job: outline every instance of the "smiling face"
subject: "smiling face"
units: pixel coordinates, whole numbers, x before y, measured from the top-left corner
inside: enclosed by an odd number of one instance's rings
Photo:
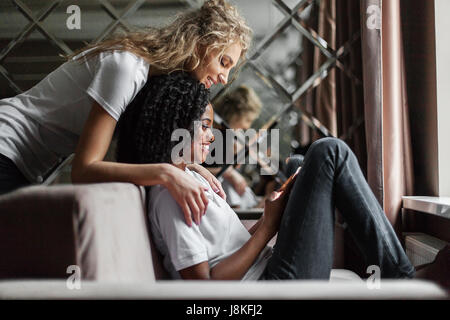
[[[207,156],[209,152],[209,148],[210,144],[214,141],[214,136],[212,132],[212,129],[214,114],[211,104],[209,103],[200,119],[201,125],[194,128],[194,139],[192,143],[191,150],[194,150],[191,153],[191,162],[202,163],[205,161]]]
[[[192,72],[195,77],[209,89],[213,85],[220,83],[225,84],[228,82],[228,77],[231,69],[235,67],[241,55],[242,50],[240,43],[235,43],[224,50],[222,54],[219,50],[213,50],[205,57],[200,65]]]

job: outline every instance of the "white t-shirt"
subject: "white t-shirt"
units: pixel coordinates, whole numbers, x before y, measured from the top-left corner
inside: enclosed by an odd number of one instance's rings
[[[193,223],[191,228],[186,224],[182,210],[166,188],[160,185],[151,187],[149,194],[149,208],[148,212],[152,236],[156,247],[164,257],[164,265],[174,279],[180,279],[179,270],[183,269],[208,260],[210,269],[221,261],[238,250],[248,241],[251,236],[229,205],[213,191],[208,182],[196,172],[186,169],[185,171],[209,189],[205,192],[209,200],[207,212],[202,218],[200,225]],[[257,280],[263,272],[268,260],[272,253],[272,247],[266,246],[241,280]]]
[[[147,80],[149,65],[145,60],[127,51],[116,50],[111,52],[104,52],[88,60],[65,62],[36,85],[27,91],[13,97],[0,100],[0,153],[11,159],[25,176],[32,182],[42,182],[43,177],[60,161],[66,156],[74,152],[85,122],[95,99],[114,119],[118,120],[121,114],[143,86]],[[86,51],[79,55],[84,55]]]

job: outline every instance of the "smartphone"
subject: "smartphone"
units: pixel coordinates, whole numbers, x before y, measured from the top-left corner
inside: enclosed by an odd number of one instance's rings
[[[292,180],[294,180],[298,173],[301,168],[300,166],[299,169],[286,180],[283,184],[277,191],[280,192],[285,190],[292,182]]]

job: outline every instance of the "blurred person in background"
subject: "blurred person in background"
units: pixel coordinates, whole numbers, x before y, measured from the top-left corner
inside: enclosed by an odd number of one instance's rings
[[[261,101],[254,89],[244,85],[240,85],[212,103],[216,112],[228,126],[230,129],[237,130],[239,129],[246,130],[250,128],[255,120],[259,117],[261,111],[262,105]],[[258,200],[251,188],[249,186],[246,179],[238,170],[240,165],[235,167],[230,166],[224,173],[221,179],[223,188],[227,197],[227,201],[231,207],[236,208],[245,209],[254,207],[258,204]],[[215,128],[221,131],[223,138],[223,160],[225,160],[226,151],[231,151],[224,149],[227,145],[225,138],[226,136],[226,128],[224,124],[217,124]],[[222,167],[217,164],[208,165],[204,164],[212,173],[217,174]],[[236,145],[233,152],[236,152]],[[215,151],[213,150],[213,157]]]

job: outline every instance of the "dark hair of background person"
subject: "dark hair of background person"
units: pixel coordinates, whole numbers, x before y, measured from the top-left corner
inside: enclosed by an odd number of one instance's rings
[[[171,163],[171,150],[179,141],[171,141],[172,132],[176,129],[181,128],[188,129],[193,136],[193,121],[199,120],[209,102],[209,91],[204,85],[187,73],[178,71],[168,74],[150,77],[147,82],[128,106],[119,120],[116,158],[118,162],[143,164],[144,163]]]

